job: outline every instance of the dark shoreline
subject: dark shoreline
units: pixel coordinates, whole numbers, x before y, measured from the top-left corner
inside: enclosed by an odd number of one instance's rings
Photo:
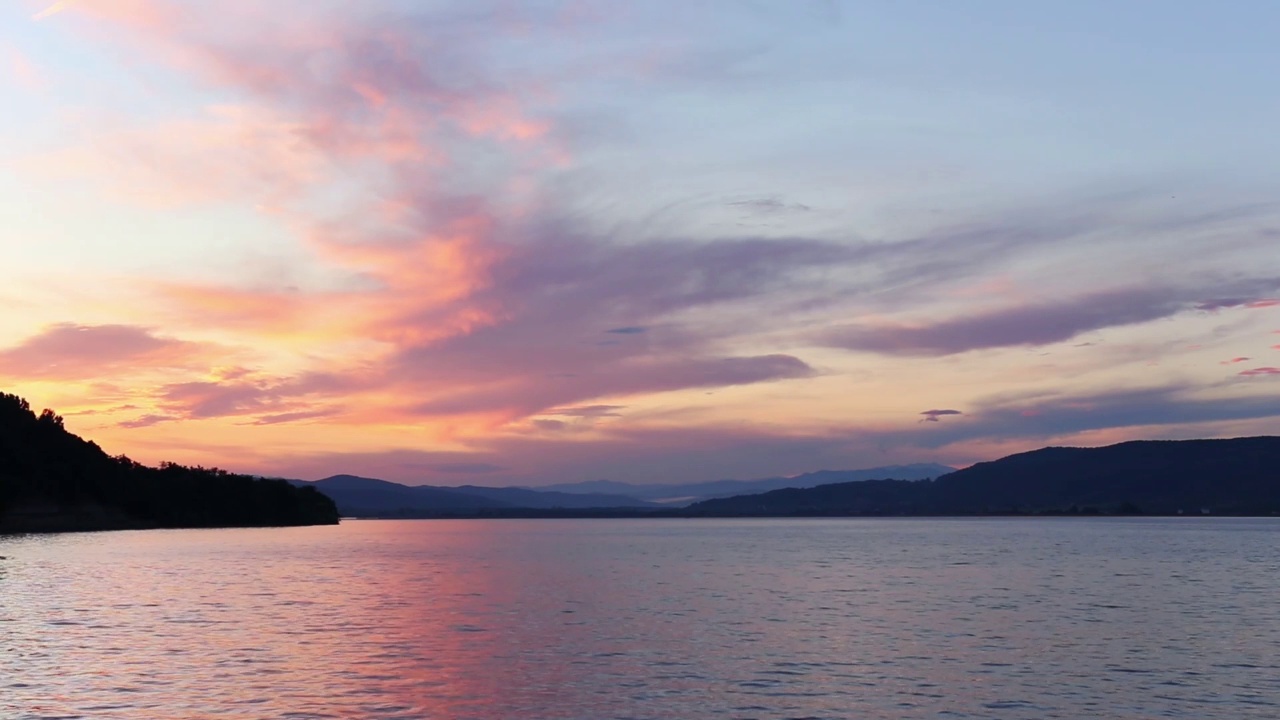
[[[532,509],[527,512],[514,511],[475,513],[358,514],[343,516],[342,520],[455,520],[550,519],[823,519],[849,518],[854,519],[893,518],[910,519],[1055,518],[1256,518],[1262,519],[1280,517],[1280,513],[1261,514],[1253,513],[1139,513],[1003,512],[981,513],[919,513],[915,514],[881,513],[720,514],[686,513],[676,511],[622,512],[565,510],[561,512],[550,510]]]

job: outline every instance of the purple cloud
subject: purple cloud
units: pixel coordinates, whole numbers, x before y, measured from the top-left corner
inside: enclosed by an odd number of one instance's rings
[[[759,213],[774,214],[788,212],[808,212],[812,210],[810,206],[800,203],[789,203],[776,196],[758,198],[735,201],[728,203],[731,207],[735,207]]]
[[[414,410],[423,415],[444,415],[507,410],[522,416],[537,414],[565,404],[608,395],[623,395],[697,388],[742,385],[813,376],[815,370],[799,359],[788,355],[776,354],[763,356],[626,362],[609,367],[609,372],[582,376],[573,373],[538,376],[527,374],[485,382],[417,405]]]
[[[621,416],[617,411],[626,407],[619,405],[591,405],[587,406],[556,408],[549,410],[544,414],[551,415],[584,418],[615,417]]]
[[[324,409],[298,411],[266,415],[257,418],[250,424],[255,425],[270,425],[288,423],[331,416],[339,412],[338,408],[322,408]]]
[[[1197,305],[1197,309],[1205,311],[1213,311],[1241,307],[1251,309],[1258,309],[1272,307],[1280,305],[1280,300],[1272,298],[1238,298],[1223,298],[1206,301]]]
[[[962,412],[954,409],[932,409],[919,413],[924,416],[921,422],[940,422],[941,416],[958,415],[962,415]]]
[[[1143,323],[1168,317],[1193,309],[1205,309],[1206,303],[1197,304],[1189,297],[1193,291],[1173,288],[1130,288],[1075,297],[1063,300],[1029,304],[920,324],[848,325],[824,333],[823,338],[828,344],[853,350],[912,356],[939,356],[991,348],[1044,345],[1068,340],[1085,332],[1113,327]]]
[[[1280,417],[1280,395],[1245,397],[1199,398],[1190,395],[1186,387],[1156,387],[1137,390],[1122,390],[1089,394],[991,398],[966,413],[966,422],[940,425],[926,433],[892,430],[876,434],[882,441],[892,444],[905,443],[927,448],[976,441],[1007,441],[1023,439],[1034,442],[1092,431],[1129,428],[1171,427],[1229,421],[1257,420]]]

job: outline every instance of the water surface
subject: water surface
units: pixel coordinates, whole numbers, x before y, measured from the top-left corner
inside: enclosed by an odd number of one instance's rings
[[[340,527],[159,531],[0,537],[0,704],[0,718],[253,718],[869,718],[1280,718],[1280,521],[1199,519],[346,521]]]

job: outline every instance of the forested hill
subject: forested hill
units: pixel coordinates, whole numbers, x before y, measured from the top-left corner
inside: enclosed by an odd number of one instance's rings
[[[695,516],[956,515],[985,514],[1181,514],[1270,515],[1280,513],[1280,437],[1253,437],[1221,440],[1136,441],[1098,448],[1049,447],[980,464],[928,481],[872,481],[837,484],[704,501],[685,508],[685,514]]]
[[[37,416],[22,397],[0,393],[0,533],[109,529],[336,524],[339,518],[334,502],[313,488],[298,488],[282,480],[258,479],[219,470],[165,463],[157,468],[144,466],[123,456],[111,457],[98,446],[65,430],[61,417],[48,409]]]

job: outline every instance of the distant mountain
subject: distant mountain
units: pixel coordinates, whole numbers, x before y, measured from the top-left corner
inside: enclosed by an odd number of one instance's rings
[[[471,514],[487,511],[524,509],[647,508],[655,505],[630,497],[601,493],[579,494],[539,491],[523,488],[409,486],[384,480],[348,475],[337,475],[316,481],[291,481],[298,486],[313,486],[335,500],[341,514],[348,516],[396,516],[403,517]]]
[[[837,515],[919,515],[1033,513],[1113,513],[1266,515],[1280,513],[1280,437],[1254,437],[1224,440],[1138,441],[1098,448],[1046,448],[979,464],[926,482],[870,481],[825,485],[809,489],[785,490],[699,502],[685,509],[685,514],[696,516]]]
[[[628,495],[609,493],[574,493],[515,487],[503,487],[459,486],[446,489],[499,501],[512,506],[528,508],[564,508],[568,509],[591,508],[644,508],[661,506]]]
[[[0,393],[0,533],[126,529],[337,524],[339,515],[332,501],[317,491],[295,488],[285,481],[260,479],[215,469],[163,463],[158,468],[148,467],[123,456],[110,456],[97,445],[64,429],[62,417],[47,409],[37,416],[24,398]]]
[[[1128,502],[1149,513],[1197,512],[1204,508],[1216,513],[1247,514],[1280,512],[1280,438],[1266,436],[1220,440],[1136,441],[1098,448],[1051,447],[978,464],[937,480],[937,502],[965,511],[984,511],[1003,507],[1024,509],[1114,506]]]
[[[537,489],[573,493],[612,493],[676,506],[707,499],[763,492],[785,488],[809,488],[828,484],[881,479],[914,480],[932,479],[956,470],[952,467],[931,463],[921,463],[839,471],[824,470],[790,477],[778,477],[750,480],[724,480],[677,484],[652,484],[644,485],[602,480],[544,486]]]
[[[421,510],[471,510],[510,507],[507,503],[484,497],[428,486],[412,487],[378,479],[346,475],[335,475],[315,482],[293,481],[298,486],[312,485],[335,501],[340,513],[346,516],[367,516],[385,514],[409,514]]]

